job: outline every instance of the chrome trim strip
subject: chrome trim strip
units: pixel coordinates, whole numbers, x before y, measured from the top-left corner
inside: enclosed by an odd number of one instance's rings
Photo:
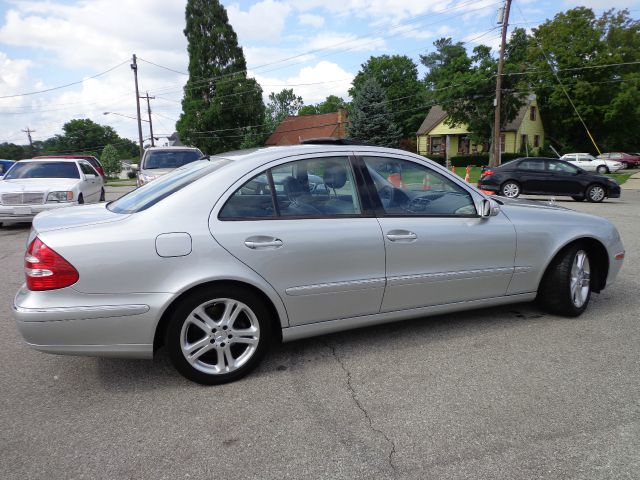
[[[537,292],[526,293],[471,301],[461,302],[382,313],[365,316],[347,318],[291,327],[281,329],[283,342],[287,342],[357,328],[365,327],[393,321],[405,320],[478,308],[514,303],[531,301],[535,299]]]
[[[297,296],[344,292],[349,291],[382,288],[385,286],[385,278],[377,278],[375,279],[364,279],[351,281],[335,282],[287,288],[285,291],[288,296]]]
[[[388,286],[393,286],[426,283],[464,279],[482,277],[488,277],[500,275],[508,275],[512,274],[514,269],[511,267],[506,267],[502,268],[497,268],[447,272],[430,273],[388,277]]]
[[[69,355],[93,356],[119,358],[128,358],[149,359],[153,358],[153,344],[125,344],[103,345],[43,345],[24,342],[27,346],[35,350],[47,353]]]
[[[138,305],[113,305],[91,306],[65,307],[39,308],[26,308],[13,305],[14,315],[19,321],[30,322],[30,321],[37,322],[70,320],[79,320],[139,315],[148,312],[151,308],[147,305],[140,304]]]
[[[514,274],[528,273],[529,272],[533,270],[533,267],[531,266],[516,266],[514,269]]]

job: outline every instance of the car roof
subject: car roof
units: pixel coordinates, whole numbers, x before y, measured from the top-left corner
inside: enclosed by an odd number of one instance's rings
[[[144,150],[146,151],[169,150],[200,150],[200,149],[196,147],[180,146],[165,146],[163,147],[148,147]]]
[[[27,159],[23,159],[19,161],[22,162],[27,161],[50,162],[65,162],[69,163],[71,162],[75,163],[79,160],[82,160],[82,158],[57,157],[34,157],[36,158]]]

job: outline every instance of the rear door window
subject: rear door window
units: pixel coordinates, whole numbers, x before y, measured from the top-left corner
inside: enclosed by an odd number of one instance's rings
[[[545,171],[545,166],[544,161],[539,159],[533,159],[529,160],[524,160],[520,162],[517,166],[518,170],[533,171]]]

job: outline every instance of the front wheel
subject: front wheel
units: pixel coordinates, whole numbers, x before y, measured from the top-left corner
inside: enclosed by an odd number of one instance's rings
[[[584,196],[573,196],[571,197],[574,201],[581,202],[585,200]]]
[[[80,194],[78,198],[78,203],[79,205],[84,204],[84,199],[82,194]]]
[[[621,166],[622,165],[621,169],[625,169],[629,168],[629,166],[627,162],[621,162]]]
[[[513,181],[507,181],[502,185],[501,190],[502,195],[508,198],[516,198],[520,195],[521,191],[520,185]]]
[[[260,298],[251,292],[229,287],[213,287],[200,289],[185,299],[177,308],[168,326],[166,342],[171,360],[177,370],[188,379],[201,384],[210,385],[225,383],[239,379],[255,368],[265,353],[271,340],[272,332],[268,310]]]
[[[601,165],[597,167],[597,173],[601,174],[605,174],[609,173],[609,171],[608,167],[604,165]]]
[[[102,188],[100,194],[99,202],[104,202],[105,200],[105,192],[104,188]]]
[[[586,193],[586,197],[589,202],[596,203],[602,202],[606,195],[606,190],[602,185],[596,184],[588,187]]]
[[[547,269],[540,286],[537,299],[543,307],[552,313],[574,317],[584,312],[589,302],[591,294],[591,270],[588,252],[580,245],[571,245],[557,256]]]

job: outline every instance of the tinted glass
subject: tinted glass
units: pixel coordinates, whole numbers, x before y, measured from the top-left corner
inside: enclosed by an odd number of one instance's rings
[[[545,165],[543,160],[524,160],[519,163],[517,167],[519,170],[536,171],[545,171]]]
[[[280,216],[324,216],[356,215],[361,213],[360,205],[350,164],[346,157],[331,157],[327,158],[302,160],[285,164],[272,169],[272,171]]]
[[[93,168],[92,166],[85,162],[79,162],[80,167],[82,171],[85,175],[97,175],[97,173]]]
[[[472,197],[468,191],[447,177],[421,164],[399,159],[378,157],[364,157],[365,164],[374,182],[375,187],[384,210],[387,214],[428,216],[429,215],[462,216],[476,215],[477,213]]]
[[[220,213],[219,217],[224,219],[237,218],[254,218],[273,217],[275,213],[268,177],[264,172],[250,180],[241,187],[230,197]]]
[[[6,180],[15,179],[38,178],[81,178],[75,162],[53,162],[21,161],[16,163],[12,169],[7,174],[4,178]]]
[[[155,169],[178,168],[197,160],[201,157],[201,152],[190,150],[177,151],[155,151],[149,152],[145,158],[143,168],[146,169]]]
[[[115,201],[108,204],[107,208],[116,213],[133,213],[147,209],[167,197],[180,190],[191,183],[203,177],[229,163],[230,160],[202,161],[195,164],[186,166],[169,174],[150,182]]]
[[[573,165],[565,162],[555,161],[548,161],[548,167],[549,171],[556,172],[572,173],[576,173],[580,170]]]

